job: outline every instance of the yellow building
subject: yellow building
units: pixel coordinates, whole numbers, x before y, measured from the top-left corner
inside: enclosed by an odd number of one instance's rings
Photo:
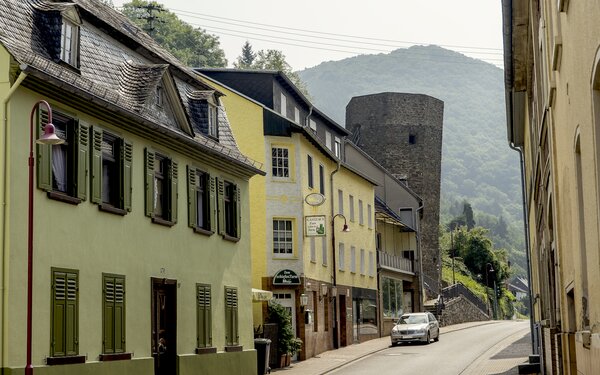
[[[591,375],[600,373],[600,259],[599,227],[600,223],[600,142],[600,3],[593,1],[540,0],[520,1],[503,0],[503,5],[508,136],[510,144],[520,152],[523,164],[527,235],[531,268],[531,296],[533,307],[532,317],[535,347],[546,374],[574,374]]]
[[[219,88],[226,94],[223,100],[230,114],[231,126],[242,151],[257,160],[263,161],[268,172],[263,182],[257,180],[265,201],[251,199],[251,207],[264,216],[260,234],[253,238],[253,287],[272,291],[275,300],[292,311],[295,333],[304,343],[298,359],[309,358],[327,350],[378,336],[377,313],[377,291],[375,237],[374,182],[343,162],[343,138],[349,133],[313,107],[281,72],[255,72],[214,69],[199,69],[201,73],[222,84]],[[245,107],[235,104],[242,100],[262,104],[260,128],[243,117],[249,115],[249,103]],[[255,314],[255,327],[264,322],[264,312]],[[253,153],[263,151],[261,157]],[[345,224],[351,231],[343,231]],[[254,178],[250,183],[253,191]]]

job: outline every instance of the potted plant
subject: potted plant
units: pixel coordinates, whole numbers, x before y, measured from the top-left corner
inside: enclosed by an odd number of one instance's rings
[[[302,340],[296,337],[293,331],[292,321],[292,317],[289,311],[279,303],[273,301],[268,304],[268,319],[269,323],[277,324],[278,329],[277,348],[277,352],[280,359],[280,367],[285,367],[290,365],[291,357],[300,351],[302,346]]]

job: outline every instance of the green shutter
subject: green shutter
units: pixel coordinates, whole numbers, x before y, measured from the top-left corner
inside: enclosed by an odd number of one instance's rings
[[[78,286],[77,273],[67,272],[67,279],[66,308],[65,313],[66,317],[65,332],[65,342],[66,346],[65,355],[78,355]]]
[[[217,189],[217,205],[218,227],[218,234],[226,234],[225,227],[224,194],[224,182],[220,179],[216,179]]]
[[[211,305],[211,290],[209,285],[197,285],[197,347],[210,347],[212,344],[212,328]]]
[[[37,144],[37,187],[46,191],[52,191],[52,145],[42,144]],[[48,122],[48,112],[38,107],[37,128],[37,138],[39,138],[43,132],[43,128]]]
[[[236,345],[239,343],[238,322],[238,298],[237,289],[235,288],[226,287],[225,289],[226,301],[225,305],[226,311],[226,345]]]
[[[91,175],[91,202],[101,204],[102,202],[102,147],[103,133],[102,129],[95,127],[92,130]]]
[[[125,140],[121,140],[121,146],[122,178],[121,194],[122,208],[130,212],[132,209],[132,172],[133,150],[133,146],[131,142]]]
[[[114,310],[115,306],[114,302],[115,300],[115,288],[114,277],[110,276],[104,276],[103,291],[104,298],[103,299],[103,353],[107,354],[111,354],[115,352],[114,328],[115,324],[115,314]]]
[[[170,198],[169,211],[170,209],[169,220],[175,224],[177,221],[177,216],[178,212],[177,208],[178,188],[178,163],[172,160],[169,164],[169,171],[170,193]]]
[[[51,345],[50,356],[65,356],[65,327],[66,305],[66,274],[67,273],[53,270],[52,275],[52,308]]]
[[[154,217],[154,171],[155,155],[153,151],[146,147],[145,152],[145,215],[150,217]]]
[[[76,158],[77,171],[76,180],[77,187],[74,190],[78,199],[85,200],[87,197],[88,161],[89,143],[89,125],[80,119],[76,126],[76,146],[75,148],[77,153]]]
[[[199,214],[197,211],[196,178],[196,169],[188,165],[187,168],[188,200],[188,225],[194,229],[197,225],[197,215]]]
[[[235,230],[235,235],[237,238],[241,238],[241,196],[240,189],[238,185],[234,185],[233,197],[234,203],[233,207],[235,208],[235,216],[236,220],[235,225],[236,225]]]
[[[114,317],[114,343],[115,353],[121,353],[125,352],[125,277],[115,277],[114,282],[115,288]]]
[[[207,189],[209,189],[209,193],[208,206],[206,212],[208,213],[207,217],[208,221],[208,225],[207,229],[215,232],[217,225],[217,216],[216,218],[217,213],[216,194],[216,178],[211,176],[207,175],[206,179],[207,185]]]

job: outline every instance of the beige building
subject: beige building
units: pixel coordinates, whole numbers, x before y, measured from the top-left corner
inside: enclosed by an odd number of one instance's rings
[[[523,162],[525,201],[531,271],[531,291],[533,310],[534,347],[540,355],[543,372],[549,374],[600,374],[600,368],[600,254],[599,248],[600,202],[600,131],[600,23],[600,2],[590,1],[542,0],[517,1],[503,0],[506,93],[509,143],[521,153]]]

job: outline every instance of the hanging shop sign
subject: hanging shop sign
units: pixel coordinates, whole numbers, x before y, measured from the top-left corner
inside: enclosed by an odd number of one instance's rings
[[[312,194],[308,194],[305,198],[305,201],[308,205],[313,206],[318,206],[322,205],[325,201],[325,196],[319,193],[310,193]]]
[[[325,227],[326,229],[326,219],[325,215],[312,215],[310,216],[305,216],[305,236],[309,237],[318,236],[325,236],[326,234]]]
[[[284,269],[279,271],[274,275],[273,280],[273,285],[286,285],[284,286],[293,285],[300,285],[300,278],[297,273],[288,269]]]

